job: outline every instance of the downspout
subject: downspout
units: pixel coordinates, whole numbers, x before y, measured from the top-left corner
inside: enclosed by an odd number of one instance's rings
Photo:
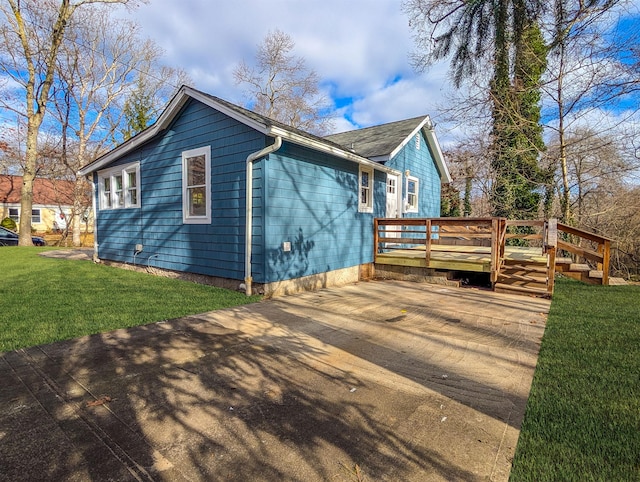
[[[252,181],[253,169],[253,162],[258,159],[278,150],[282,144],[282,137],[276,136],[273,144],[249,155],[246,160],[246,211],[245,244],[245,277],[244,281],[245,287],[245,292],[248,297],[252,294],[252,269],[251,265],[252,245],[252,220],[253,216],[252,195],[253,185]]]
[[[93,221],[93,230],[94,244],[94,248],[93,261],[99,261],[98,244],[97,227],[98,223],[97,216],[97,204],[96,199],[97,193],[96,184],[94,180],[95,175],[92,175],[90,179],[87,175],[87,178],[91,184],[92,190],[92,199]]]

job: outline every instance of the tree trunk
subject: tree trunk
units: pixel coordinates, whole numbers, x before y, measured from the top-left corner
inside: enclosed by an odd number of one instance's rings
[[[33,192],[34,180],[36,176],[37,144],[37,138],[39,130],[39,116],[32,116],[29,120],[27,130],[25,161],[23,173],[23,184],[21,188],[19,230],[19,246],[32,246],[31,230],[33,199]]]

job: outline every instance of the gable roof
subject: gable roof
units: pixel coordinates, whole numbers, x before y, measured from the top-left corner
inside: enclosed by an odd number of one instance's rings
[[[33,205],[73,205],[74,182],[65,180],[55,180],[43,178],[35,178],[33,186]],[[0,203],[7,204],[19,204],[23,180],[22,176],[4,175],[0,175]]]
[[[451,182],[451,177],[443,157],[442,152],[434,132],[431,118],[427,115],[389,123],[326,136],[326,139],[341,145],[364,157],[375,161],[384,162],[394,157],[407,143],[411,141],[418,132],[422,130],[428,142],[443,182]]]
[[[183,85],[169,103],[156,122],[152,125],[78,171],[80,175],[86,175],[106,167],[112,162],[146,143],[166,129],[190,99],[194,99],[217,110],[265,135],[273,137],[281,137],[283,140],[337,156],[359,164],[364,164],[384,172],[399,174],[397,170],[387,167],[355,153],[331,141],[283,124],[214,96]]]

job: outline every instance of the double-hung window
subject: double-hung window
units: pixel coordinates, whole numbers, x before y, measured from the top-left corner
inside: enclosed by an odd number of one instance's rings
[[[41,223],[41,210],[39,209],[32,209],[32,224],[35,223]]]
[[[365,212],[369,213],[373,212],[373,182],[374,178],[373,169],[369,167],[360,166],[359,171],[359,199],[358,208],[359,212]]]
[[[207,224],[211,222],[211,175],[210,171],[211,157],[210,146],[207,146],[182,152],[183,217],[183,222],[189,224]]]
[[[98,172],[99,182],[100,209],[104,210],[109,209],[136,208],[140,208],[140,166],[138,162]]]
[[[407,178],[406,187],[407,199],[406,208],[406,212],[418,213],[419,186],[419,181],[416,177],[409,176]]]
[[[138,206],[138,171],[135,167],[125,170],[126,178],[126,183],[125,204],[132,206]]]
[[[9,217],[14,221],[17,223],[19,223],[19,208],[9,208]]]

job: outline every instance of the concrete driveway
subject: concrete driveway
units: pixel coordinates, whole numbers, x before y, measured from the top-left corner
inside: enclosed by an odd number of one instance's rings
[[[5,480],[203,480],[344,481],[507,480],[549,307],[546,300],[483,291],[404,282],[376,281],[282,298],[247,306],[0,354],[0,479]]]

